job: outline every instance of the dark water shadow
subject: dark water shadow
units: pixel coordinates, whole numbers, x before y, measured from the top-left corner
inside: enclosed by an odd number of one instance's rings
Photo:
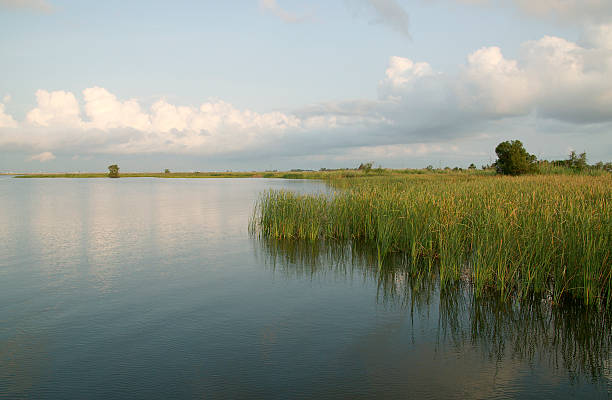
[[[412,317],[417,314],[431,317],[428,323],[436,335],[436,344],[459,352],[467,348],[478,348],[482,356],[495,365],[508,361],[526,362],[528,365],[566,371],[571,383],[586,382],[605,385],[609,394],[612,387],[612,312],[599,311],[572,303],[555,306],[544,300],[534,299],[528,301],[504,300],[494,294],[476,296],[470,284],[462,282],[442,290],[435,267],[430,265],[412,266],[407,258],[391,255],[382,266],[378,264],[376,250],[352,242],[330,243],[282,240],[255,239],[256,256],[276,275],[288,279],[361,279],[376,286],[374,300],[378,304],[404,311]]]

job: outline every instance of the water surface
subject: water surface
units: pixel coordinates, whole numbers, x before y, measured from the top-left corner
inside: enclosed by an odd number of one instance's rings
[[[322,192],[325,184],[308,181],[253,179],[17,179],[0,176],[0,398],[255,398],[567,398],[609,398],[612,390],[610,317],[577,307],[552,308],[545,303],[523,304],[501,303],[493,298],[474,298],[466,285],[442,292],[434,279],[408,277],[392,265],[380,270],[368,252],[348,245],[297,244],[259,240],[248,235],[248,222],[257,194],[270,188]]]

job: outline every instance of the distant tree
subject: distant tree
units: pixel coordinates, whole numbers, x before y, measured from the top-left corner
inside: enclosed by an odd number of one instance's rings
[[[385,168],[384,170],[380,164],[377,168],[373,169],[372,170],[373,173],[382,174],[385,172]]]
[[[358,168],[358,170],[362,170],[367,174],[372,168],[373,163],[371,162],[367,163],[361,163]]]
[[[435,170],[434,169],[433,165],[428,165],[426,168],[426,170],[431,171]]]
[[[612,162],[608,162],[604,163],[601,161],[599,162],[597,162],[594,166],[595,169],[602,170],[609,172],[612,172]]]
[[[118,165],[114,164],[109,166],[108,165],[109,172],[108,176],[111,178],[119,178],[119,169]]]
[[[571,152],[566,163],[568,167],[576,171],[581,171],[585,170],[588,166],[587,162],[586,153],[584,152],[579,155],[577,155],[575,151],[571,151]]]
[[[473,163],[471,163],[468,168],[470,170],[475,170],[476,168],[475,164]]]
[[[165,169],[164,172],[165,174],[169,174],[170,172],[170,170],[169,169]]]
[[[497,173],[508,175],[519,175],[535,171],[536,165],[536,157],[530,154],[525,150],[521,141],[517,140],[501,142],[496,148],[495,151],[498,157],[497,161],[494,163]]]

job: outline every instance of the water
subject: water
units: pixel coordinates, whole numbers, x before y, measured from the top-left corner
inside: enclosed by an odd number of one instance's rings
[[[368,252],[346,244],[333,246],[269,242],[248,237],[248,220],[258,193],[271,187],[309,192],[326,190],[321,182],[255,179],[20,179],[0,178],[0,398],[110,399],[115,398],[406,398],[609,398],[612,391],[610,317],[579,308],[551,308],[543,302],[529,305],[504,304],[490,298],[475,299],[467,286],[441,292],[435,280],[409,278],[390,265],[380,272]]]

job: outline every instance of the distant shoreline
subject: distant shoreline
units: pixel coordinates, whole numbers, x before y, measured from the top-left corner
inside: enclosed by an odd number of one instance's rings
[[[245,171],[210,172],[119,172],[119,178],[141,178],[145,177],[158,178],[271,178],[294,179],[324,179],[369,176],[384,175],[429,174],[436,174],[461,173],[466,174],[489,175],[495,174],[493,170],[484,171],[480,170],[473,171],[463,170],[462,171],[440,170],[429,171],[424,169],[385,169],[381,168],[371,170],[367,172],[362,170],[352,169],[323,170],[319,171],[307,170],[273,171],[256,171],[244,172]],[[3,173],[3,175],[12,175],[16,178],[110,178],[108,173],[96,172],[88,172],[84,173]]]
[[[249,178],[311,179],[326,179],[383,176],[430,175],[447,175],[491,177],[497,175],[494,168],[478,169],[445,168],[441,169],[389,169],[380,167],[366,170],[362,169],[323,169],[318,171],[297,169],[286,171],[231,171],[221,172],[217,171],[207,172],[119,172],[119,178]],[[0,172],[0,176],[12,176],[16,178],[110,178],[108,172],[58,173],[20,173]],[[553,166],[536,171],[531,175],[605,175],[606,171],[592,168],[582,171],[574,171],[570,168]]]
[[[332,172],[306,171],[269,171],[262,172],[255,171],[251,172],[173,172],[169,173],[141,172],[132,172],[120,173],[119,178],[141,178],[145,177],[156,178],[273,178],[296,179],[319,179],[329,177]],[[0,173],[0,175],[13,176],[16,178],[109,178],[108,173]]]

